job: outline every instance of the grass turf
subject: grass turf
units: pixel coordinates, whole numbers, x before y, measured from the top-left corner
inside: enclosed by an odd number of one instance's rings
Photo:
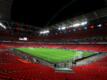
[[[94,53],[90,52],[86,52],[78,51],[71,50],[57,49],[43,48],[17,48],[15,49],[30,55],[34,57],[37,57],[46,61],[53,63],[64,62],[62,61],[72,60],[77,57],[80,57],[81,55],[85,57],[88,56],[92,55]]]

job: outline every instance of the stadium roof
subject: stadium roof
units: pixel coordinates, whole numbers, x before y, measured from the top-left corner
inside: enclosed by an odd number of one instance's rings
[[[42,28],[46,26],[48,26],[62,21],[66,19],[68,19],[72,17],[78,16],[83,14],[86,13],[102,8],[106,7],[106,0],[60,0],[62,1],[54,0],[35,0],[37,1],[33,0],[14,0],[12,10],[12,20],[23,23],[32,25]]]

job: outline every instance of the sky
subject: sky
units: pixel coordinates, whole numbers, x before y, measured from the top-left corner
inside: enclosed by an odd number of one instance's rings
[[[12,7],[12,13],[11,11],[12,20],[18,22],[26,24],[32,25],[43,28],[43,27],[52,25],[59,22],[63,21],[67,19],[74,18],[72,17],[78,16],[82,14],[84,14],[98,9],[106,7],[106,4],[104,0],[59,0],[61,1],[57,0],[14,0]]]

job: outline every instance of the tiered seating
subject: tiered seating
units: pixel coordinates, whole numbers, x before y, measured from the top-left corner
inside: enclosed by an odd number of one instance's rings
[[[53,68],[52,70],[51,68],[44,66],[42,66],[38,64],[26,63],[22,63],[22,61],[20,62],[18,57],[15,56],[10,53],[12,52],[6,51],[0,51],[0,80],[9,80],[7,79],[12,80],[51,80],[51,78],[54,80],[58,80],[53,76],[52,75],[53,74],[54,74]],[[51,74],[50,76],[49,74],[50,74]]]
[[[82,66],[80,66],[73,68],[74,72],[70,74],[58,73],[56,73],[59,78],[62,79],[66,78],[66,80],[107,80],[107,62],[106,64],[107,60],[107,57],[104,58],[98,61],[91,64],[86,65]]]
[[[30,43],[7,43],[9,44],[2,43],[1,45],[0,43],[0,47],[3,48],[11,48],[24,47],[42,47],[53,48],[57,48],[70,49],[79,50],[88,51],[101,52],[107,52],[107,45],[105,44],[106,45],[102,44],[44,44]]]
[[[75,70],[77,74],[74,74],[77,76],[78,74],[78,78],[80,78],[77,80],[106,80],[107,79],[106,75],[107,77],[107,62],[106,64],[107,60],[107,57],[103,58],[103,59],[91,64],[83,66],[77,67],[76,66]]]
[[[0,48],[3,49],[4,48],[8,48],[5,46],[0,44]]]
[[[107,57],[104,58],[98,61],[91,64],[86,65],[82,66],[80,66],[73,68],[73,73],[60,73],[54,72],[54,70],[53,69],[46,66],[40,65],[40,64],[24,63],[18,59],[20,58],[18,57],[17,57],[11,54],[11,52],[7,51],[0,51],[0,80],[107,80],[107,62],[106,64],[107,60]]]
[[[56,47],[54,43],[54,45],[50,44],[52,45],[48,44],[48,47],[46,44],[45,46],[49,48],[57,48],[55,47],[59,48],[68,49],[80,50],[87,51],[100,52],[107,52],[107,45],[103,45],[97,44],[99,45],[95,44],[60,44],[58,45],[57,43]]]

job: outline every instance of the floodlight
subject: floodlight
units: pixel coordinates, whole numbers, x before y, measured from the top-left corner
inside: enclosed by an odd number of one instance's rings
[[[51,31],[47,30],[42,30],[44,31],[40,31],[40,34],[47,34]]]
[[[73,27],[78,27],[82,24],[79,23],[75,23],[77,24],[73,24]]]
[[[80,24],[83,26],[85,25],[89,22],[85,21]]]
[[[87,21],[84,21],[84,22],[72,24],[74,25],[70,27],[77,27],[86,25],[88,22]]]
[[[63,26],[64,27],[59,27],[58,30],[65,30],[67,28]]]
[[[4,24],[0,22],[0,26],[5,29],[6,29],[6,26]]]
[[[23,41],[27,41],[29,39],[26,37],[20,37],[19,40]]]
[[[98,24],[97,27],[102,27],[102,24]]]
[[[59,27],[58,30],[61,30],[61,27]]]
[[[67,28],[65,27],[60,28],[63,30],[64,30]]]
[[[27,39],[27,37],[22,38],[26,41]]]

